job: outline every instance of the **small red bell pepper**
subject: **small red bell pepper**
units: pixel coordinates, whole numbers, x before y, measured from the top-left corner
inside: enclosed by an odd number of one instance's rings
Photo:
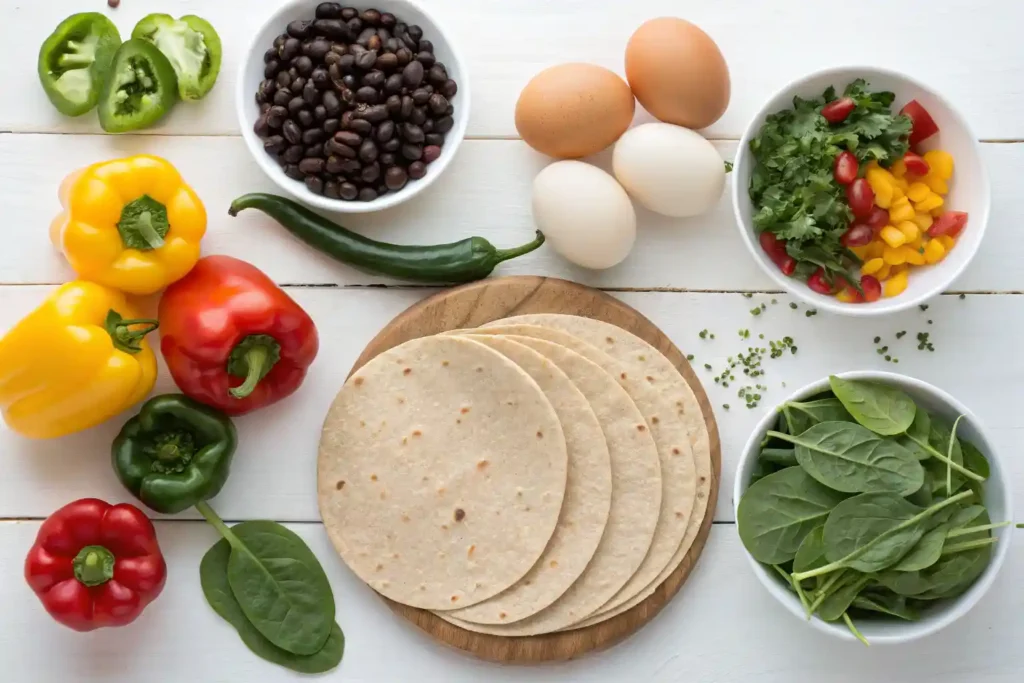
[[[251,264],[228,256],[209,256],[200,260],[190,273],[167,288],[160,302],[158,315],[161,333],[161,349],[171,375],[181,391],[189,397],[233,415],[243,414],[283,399],[298,389],[318,351],[317,330],[310,316],[265,274]]]
[[[166,565],[159,548],[153,523],[138,508],[129,504],[111,505],[99,499],[81,499],[59,509],[43,523],[25,561],[25,578],[54,620],[77,631],[90,631],[98,628],[122,626],[131,623],[162,591],[166,577]]]

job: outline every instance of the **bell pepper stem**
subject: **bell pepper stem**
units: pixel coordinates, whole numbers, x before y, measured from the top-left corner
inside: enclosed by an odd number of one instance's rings
[[[229,390],[229,392],[235,399],[242,399],[248,397],[252,392],[262,377],[262,373],[268,359],[268,350],[262,346],[256,346],[246,352],[245,357],[247,362],[248,368],[245,380],[242,385]]]
[[[228,373],[234,376],[245,378],[242,384],[229,390],[230,395],[237,399],[243,399],[249,396],[255,389],[257,385],[270,371],[280,358],[280,344],[272,337],[268,335],[251,335],[244,338],[233,350],[228,362]]]
[[[117,227],[125,247],[143,251],[157,249],[164,245],[166,236],[170,228],[166,206],[146,194],[124,205]]]
[[[195,507],[205,519],[209,523],[213,526],[224,539],[226,539],[233,548],[243,549],[245,546],[210,506],[204,501],[197,502]]]
[[[141,238],[148,244],[150,249],[155,249],[163,246],[164,240],[154,228],[152,212],[146,211],[140,215],[136,224]]]
[[[105,329],[111,337],[114,347],[127,353],[134,354],[142,350],[140,343],[145,336],[159,328],[159,322],[155,319],[132,319],[126,320],[117,312],[112,309],[108,312],[104,325]],[[141,326],[141,329],[130,329],[134,326]]]
[[[533,251],[540,247],[544,243],[546,238],[542,232],[537,230],[535,239],[530,242],[515,248],[505,249],[500,249],[495,251],[495,258],[498,263],[509,260]]]
[[[73,560],[72,565],[75,578],[81,583],[89,587],[101,585],[113,578],[114,572],[114,555],[103,546],[91,545],[82,548]]]

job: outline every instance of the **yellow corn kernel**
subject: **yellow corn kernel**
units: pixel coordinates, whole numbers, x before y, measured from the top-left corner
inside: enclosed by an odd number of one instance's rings
[[[887,279],[883,286],[883,292],[885,297],[889,298],[897,296],[907,289],[908,281],[908,273],[904,271],[894,275]]]
[[[910,267],[909,264],[904,263],[904,264],[895,265],[890,267],[890,278],[902,272],[909,270]]]
[[[927,231],[931,226],[934,220],[930,214],[926,213],[918,213],[912,220],[917,224],[921,231]]]
[[[864,166],[865,173],[875,169],[881,169],[881,167],[876,159],[873,159]]]
[[[890,216],[890,222],[893,224],[898,224],[902,222],[912,220],[916,214],[914,207],[910,205],[909,201],[905,197],[899,200],[895,200],[889,210]]]
[[[843,303],[857,303],[859,294],[856,290],[848,287],[843,287],[835,295],[837,300]]]
[[[949,153],[941,150],[933,150],[927,152],[923,155],[924,161],[929,164],[930,171],[936,174],[940,179],[947,180],[953,177],[954,165],[954,159]]]
[[[946,211],[942,206],[937,208],[933,209],[929,212],[933,218],[937,218],[941,216]]]
[[[886,265],[874,275],[880,282],[885,280],[890,277],[891,273],[891,266]]]
[[[901,230],[890,225],[883,227],[879,235],[890,248],[898,248],[907,242],[906,237]],[[891,263],[887,258],[886,262]]]
[[[916,224],[911,221],[902,221],[896,227],[905,235],[905,243],[909,243],[915,241],[920,236],[920,230]]]
[[[905,193],[910,185],[909,181],[905,178],[897,178],[893,184],[900,189]]]
[[[946,256],[946,250],[940,239],[930,239],[925,245],[925,251],[924,255],[927,264],[934,264],[939,262]]]
[[[894,184],[891,186],[892,194],[892,201],[896,201],[900,199],[905,197],[905,189],[900,187],[898,184]]]
[[[876,238],[867,246],[866,257],[868,259],[881,258],[885,246],[884,242]]]
[[[902,248],[898,246],[899,247],[887,247],[883,254],[883,259],[885,263],[891,266],[898,266],[904,264],[906,261],[906,256]]]
[[[873,258],[865,261],[861,268],[861,273],[864,275],[873,275],[877,273],[886,265],[882,258]]]
[[[906,172],[906,167],[905,163],[903,159],[899,159],[893,163],[890,169],[891,173],[898,179],[902,179]]]
[[[932,192],[928,185],[923,182],[916,182],[910,185],[906,193],[907,197],[914,202],[920,202],[927,198]]]
[[[867,253],[868,248],[866,244],[863,246],[853,247],[849,247],[850,251],[852,251],[859,258],[863,261],[868,258]]]
[[[871,167],[870,163],[865,172],[865,177],[870,184],[874,185],[875,183],[882,184],[893,184],[896,178],[888,171],[876,165]]]
[[[918,236],[915,240],[906,242],[905,247],[910,247],[914,249],[919,249],[924,246],[925,236],[924,232],[919,232]]]
[[[931,192],[926,198],[915,203],[915,207],[919,212],[932,211],[943,206],[944,202],[942,197]]]
[[[956,240],[952,237],[948,235],[942,235],[937,238],[941,243],[947,252],[951,251],[956,244]]]
[[[927,185],[932,191],[941,196],[945,196],[950,191],[946,180],[940,178],[933,172],[924,177],[921,182]]]
[[[889,209],[893,200],[894,188],[892,184],[882,182],[872,184],[869,182],[872,188],[874,195],[874,201],[875,205],[883,209]]]
[[[922,251],[918,248],[906,245],[902,248],[905,254],[906,262],[909,265],[918,266],[923,265],[927,262]]]

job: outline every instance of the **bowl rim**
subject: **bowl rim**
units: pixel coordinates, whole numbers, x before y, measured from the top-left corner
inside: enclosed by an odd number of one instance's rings
[[[236,70],[235,107],[240,133],[251,156],[266,176],[284,191],[303,204],[330,212],[350,214],[372,213],[399,205],[416,196],[433,184],[440,175],[445,172],[457,153],[465,137],[471,112],[471,98],[470,75],[461,51],[441,21],[418,0],[381,0],[375,5],[386,8],[390,4],[411,7],[423,15],[437,33],[435,44],[443,44],[452,55],[460,76],[458,87],[458,106],[463,113],[446,139],[441,156],[430,165],[428,175],[416,181],[410,182],[401,191],[389,193],[369,202],[334,199],[312,193],[301,183],[287,178],[285,183],[272,172],[271,161],[262,148],[246,113],[251,104],[254,90],[247,84],[245,76],[251,62],[266,50],[260,43],[260,37],[270,25],[285,25],[287,16],[307,6],[312,13],[317,0],[289,0],[276,8],[255,30],[244,55]]]
[[[932,398],[965,416],[989,447],[986,457],[997,464],[993,470],[1001,475],[997,478],[992,476],[987,482],[999,486],[1004,502],[1006,519],[1013,520],[1013,495],[1012,488],[1006,478],[1007,463],[993,446],[989,430],[969,408],[945,391],[923,380],[898,373],[873,370],[856,370],[835,374],[844,379],[874,380],[911,388]],[[918,628],[906,633],[892,633],[870,636],[871,644],[889,645],[910,642],[934,634],[950,625],[968,613],[987,593],[1002,567],[1009,552],[1013,533],[1003,531],[989,564],[983,573],[967,591],[955,600],[947,603],[931,624],[925,625],[921,622],[910,622]],[[743,548],[743,554],[763,586],[787,611],[819,631],[847,641],[856,641],[855,637],[842,624],[828,623],[816,617],[808,620],[799,601],[781,586],[774,575],[770,573]],[[743,473],[758,451],[763,436],[777,418],[777,412],[773,409],[761,418],[745,444],[738,463],[733,484],[733,509],[735,518],[743,494],[749,486]],[[805,385],[785,398],[781,403],[806,397],[827,389],[830,378],[826,377]]]
[[[884,299],[886,306],[846,303],[816,295],[799,282],[783,276],[762,257],[759,245],[755,243],[753,226],[747,224],[742,215],[741,202],[750,202],[746,187],[735,181],[739,174],[734,175],[731,191],[733,210],[736,225],[746,246],[763,272],[786,291],[807,304],[836,314],[857,317],[887,315],[912,308],[940,294],[953,284],[974,259],[987,231],[991,210],[991,183],[987,167],[981,162],[978,181],[981,192],[980,202],[983,208],[980,220],[972,220],[972,226],[977,226],[978,237],[961,265],[946,269],[949,273],[944,282],[915,296],[900,295],[892,299]],[[962,113],[951,101],[925,82],[901,72],[882,67],[860,64],[845,66],[832,66],[809,73],[774,91],[750,120],[739,142],[734,162],[736,171],[741,170],[750,157],[749,143],[767,117],[772,102],[800,88],[807,83],[820,78],[833,77],[852,71],[861,73],[869,81],[872,73],[903,82],[927,92],[943,103],[957,125],[970,140],[978,158],[982,158],[980,140]]]

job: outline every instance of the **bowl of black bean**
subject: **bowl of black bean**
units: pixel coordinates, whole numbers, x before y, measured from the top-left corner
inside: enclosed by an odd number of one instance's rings
[[[392,207],[420,193],[441,174],[453,158],[465,134],[470,104],[468,77],[457,49],[436,20],[412,0],[385,0],[369,5],[295,0],[282,6],[257,32],[238,79],[236,103],[242,135],[258,164],[281,188],[309,206],[337,212],[364,213]]]

